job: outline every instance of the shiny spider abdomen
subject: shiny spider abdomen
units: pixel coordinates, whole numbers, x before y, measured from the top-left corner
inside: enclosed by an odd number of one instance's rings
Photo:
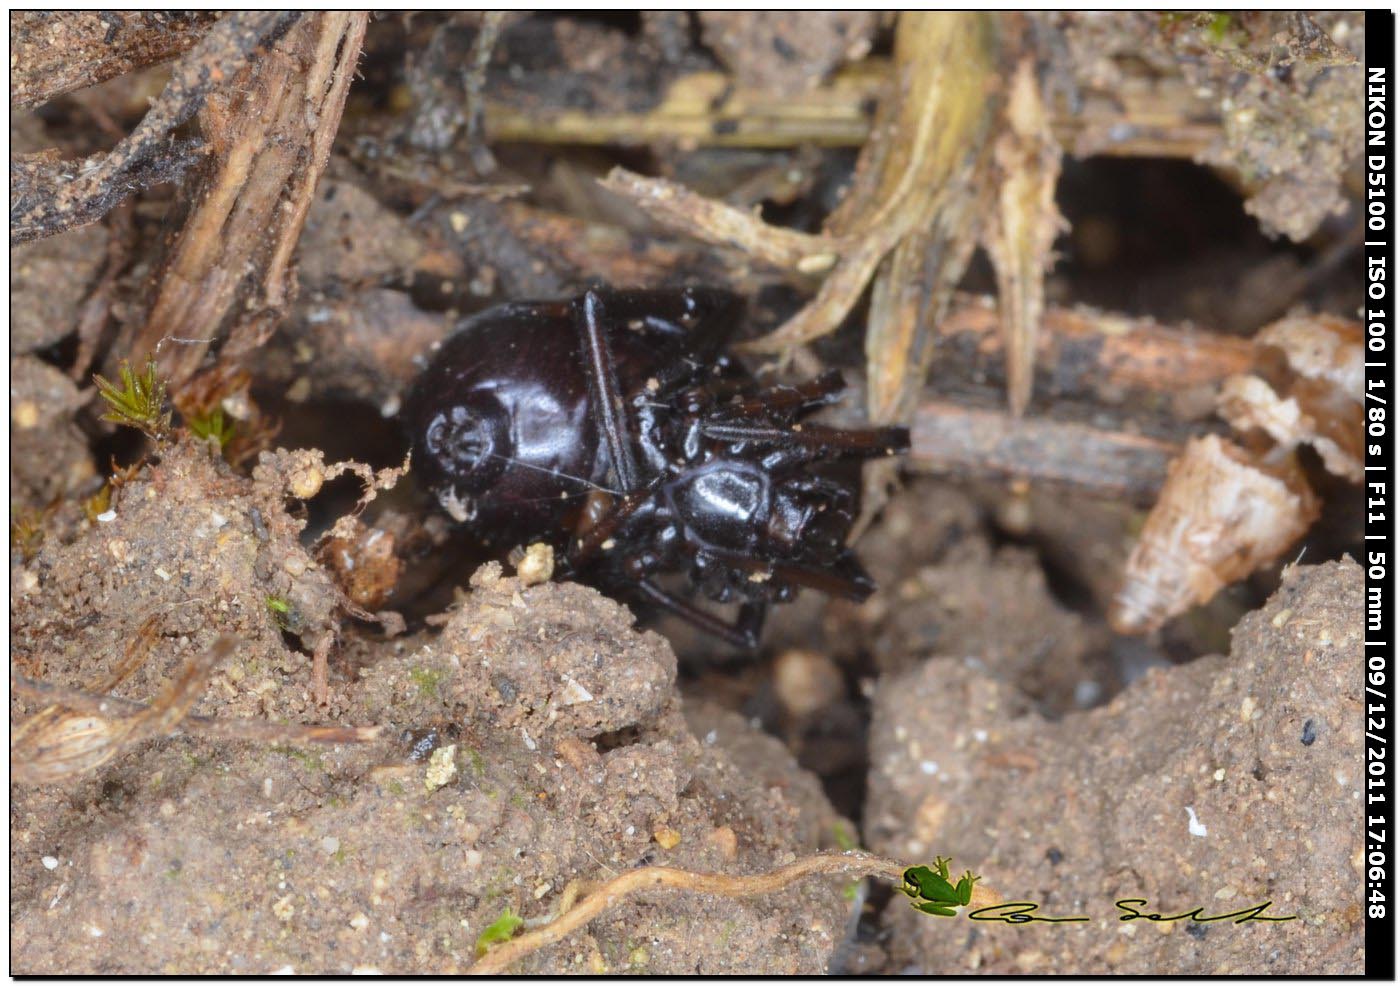
[[[831,372],[800,386],[763,388],[722,352],[743,317],[738,296],[715,288],[591,291],[571,301],[509,303],[466,319],[415,383],[404,411],[414,446],[414,470],[449,514],[485,543],[504,549],[543,540],[554,545],[563,572],[615,595],[648,601],[738,645],[754,647],[768,602],[788,601],[803,585],[859,601],[874,588],[845,542],[855,516],[855,483],[829,475],[828,462],[897,454],[908,449],[906,428],[834,429],[803,421],[839,396],[842,378]],[[684,596],[741,604],[737,619],[728,623]],[[683,577],[689,593],[662,586]]]

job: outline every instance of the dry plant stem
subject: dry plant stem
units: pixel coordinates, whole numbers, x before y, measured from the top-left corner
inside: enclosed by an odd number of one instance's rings
[[[488,99],[484,103],[484,125],[490,140],[550,144],[635,144],[651,141],[689,141],[697,145],[751,147],[860,146],[870,131],[868,103],[879,96],[888,82],[888,63],[870,60],[838,73],[831,81],[803,93],[786,95],[746,87],[722,72],[693,72],[674,81],[658,106],[646,113],[601,114],[546,106],[524,108]]]
[[[75,161],[60,161],[55,150],[11,157],[11,244],[19,243],[98,220],[135,190],[160,181],[174,180],[189,165],[195,153],[189,144],[171,140],[171,132],[190,118],[218,85],[234,78],[258,46],[287,30],[301,15],[294,12],[234,12],[223,17],[177,64],[169,82],[139,125],[110,152]]]
[[[597,145],[687,141],[697,146],[775,148],[810,146],[860,147],[873,131],[867,104],[885,94],[893,71],[889,59],[870,58],[836,73],[831,80],[805,92],[784,94],[749,89],[721,72],[695,72],[675,80],[657,107],[645,113],[596,113],[546,106],[525,108],[487,99],[484,110],[486,132],[492,141],[568,145]],[[1055,139],[1081,157],[1094,155],[1197,158],[1222,136],[1218,108],[1200,97],[1183,78],[1157,76],[1146,68],[1123,63],[1121,84],[1111,91],[1085,89],[1079,108],[1051,107]]]
[[[152,11],[17,11],[11,14],[11,107],[35,107],[64,94],[173,58],[197,43],[215,21],[214,15],[203,12],[166,14]]]
[[[11,756],[12,768],[21,760],[30,761],[20,769],[29,770],[39,775],[58,769],[43,752],[52,742],[45,737],[55,737],[62,729],[62,720],[71,716],[58,696],[51,696],[55,703],[41,709],[19,724],[11,734]],[[122,658],[104,675],[91,681],[88,686],[91,691],[106,692],[120,686],[148,657],[157,637],[159,618],[154,616],[147,618],[132,637]],[[11,669],[12,680],[26,680]]]
[[[1056,235],[1066,227],[1054,200],[1062,153],[1053,137],[1036,78],[1034,57],[1023,56],[1012,78],[1006,113],[1008,128],[996,141],[995,160],[1000,186],[984,240],[996,270],[1006,352],[1009,406],[1015,416],[1022,416],[1030,400],[1038,336],[1044,305],[1044,277],[1053,264],[1052,248]]]
[[[862,154],[852,189],[822,235],[814,236],[769,226],[752,215],[691,193],[673,184],[615,171],[603,184],[668,225],[710,242],[738,248],[766,264],[810,274],[827,272],[813,300],[771,335],[746,345],[750,351],[791,354],[796,347],[829,333],[845,318],[886,258],[909,237],[925,237],[895,265],[901,274],[926,267],[928,255],[936,259],[927,283],[939,289],[956,281],[975,242],[980,166],[996,102],[987,97],[995,82],[996,35],[991,20],[982,14],[910,13],[901,16],[896,50],[899,87],[881,110],[881,122]],[[937,314],[947,298],[942,294],[899,309],[899,344],[879,351],[898,367],[878,370],[882,378],[893,372],[901,396],[916,386],[924,360],[917,354],[909,371],[909,353],[924,350],[915,338],[923,332],[913,307]],[[878,404],[894,404],[882,394]]]
[[[478,174],[484,176],[496,171],[496,162],[484,138],[482,94],[485,86],[487,69],[492,52],[508,14],[504,11],[484,11],[482,21],[472,47],[470,67],[466,79],[466,137],[469,155]]]
[[[196,179],[181,192],[185,215],[155,278],[154,298],[145,320],[134,323],[135,335],[116,347],[118,352],[157,352],[167,379],[176,387],[195,372],[212,342],[225,341],[232,354],[261,344],[289,302],[289,262],[338,125],[366,24],[365,13],[324,12],[306,15],[285,37],[209,98],[199,120],[213,152]]]
[[[249,719],[224,719],[187,714],[171,732],[194,734],[220,739],[270,743],[276,742],[307,743],[359,743],[373,741],[381,735],[381,727],[320,726],[276,723]],[[11,672],[12,689],[91,715],[104,716],[138,714],[149,708],[147,704],[115,696],[95,693],[34,679]]]
[[[589,221],[517,202],[496,202],[479,199],[443,203],[432,211],[432,222],[460,244],[463,253],[479,265],[496,267],[500,256],[509,256],[523,249],[531,255],[557,259],[553,267],[562,274],[555,286],[534,289],[563,292],[576,271],[615,284],[668,283],[677,280],[712,280],[730,285],[737,291],[750,293],[772,280],[771,273],[755,274],[756,265],[747,256],[728,248],[709,248],[685,239],[635,234],[619,227]],[[502,274],[503,282],[519,275]]]
[[[652,889],[665,888],[730,897],[747,897],[774,893],[803,878],[823,874],[874,876],[899,884],[907,866],[899,861],[858,852],[816,854],[764,873],[748,875],[697,873],[671,867],[650,866],[625,872],[607,881],[549,924],[494,947],[468,970],[471,975],[500,974],[524,957],[562,939],[623,902],[634,894]],[[980,885],[974,885],[973,907],[1000,902],[1000,895]]]
[[[783,353],[831,332],[851,310],[880,262],[908,235],[935,231],[929,246],[953,266],[960,250],[944,250],[938,240],[964,238],[972,232],[965,223],[938,225],[939,214],[958,211],[963,199],[976,196],[976,168],[969,174],[968,165],[982,156],[997,100],[988,98],[995,85],[997,40],[992,19],[982,13],[901,13],[896,36],[896,90],[881,108],[878,124],[862,155],[851,191],[826,226],[830,235],[853,238],[857,244],[843,253],[815,299],[770,335],[748,345],[753,352]],[[928,307],[938,309],[937,298]]]
[[[600,183],[605,188],[627,199],[669,228],[693,235],[715,244],[737,248],[757,261],[779,268],[815,273],[828,269],[846,244],[825,236],[804,233],[767,224],[752,213],[697,194],[676,183],[663,179],[645,177],[616,166]]]
[[[1215,387],[1234,374],[1249,371],[1257,356],[1251,340],[1187,328],[1170,327],[1146,319],[1083,308],[1050,308],[1045,311],[1037,344],[1036,364],[1054,378],[1060,393],[1088,394],[1114,390],[1123,392],[1144,391],[1168,394],[1202,386]],[[996,310],[991,300],[965,295],[957,297],[949,314],[937,326],[942,360],[968,363],[968,372],[998,377],[1004,364],[1004,343]]]
[[[1005,412],[973,409],[942,401],[926,401],[918,406],[912,419],[912,447],[907,462],[909,470],[960,479],[1025,480],[1071,487],[1095,496],[1121,498],[1149,504],[1164,482],[1171,462],[1181,447],[1141,435],[1097,429],[1086,425],[1038,418],[1018,418]]]

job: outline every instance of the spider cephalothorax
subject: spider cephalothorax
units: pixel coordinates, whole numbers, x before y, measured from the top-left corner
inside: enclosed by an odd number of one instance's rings
[[[884,456],[908,450],[907,429],[844,430],[804,423],[813,411],[836,400],[843,385],[839,373],[828,373],[801,386],[763,388],[721,352],[743,315],[739,298],[720,289],[688,288],[638,291],[591,290],[574,301],[510,303],[469,318],[442,347],[416,384],[405,409],[414,444],[414,468],[450,514],[486,542],[503,548],[543,540],[556,546],[564,572],[611,592],[649,600],[732,642],[753,646],[768,602],[789,600],[802,585],[859,600],[874,588],[845,543],[856,509],[853,483],[827,475],[822,466],[836,459]],[[706,599],[742,604],[737,622],[726,623],[662,585],[663,578],[682,575]]]

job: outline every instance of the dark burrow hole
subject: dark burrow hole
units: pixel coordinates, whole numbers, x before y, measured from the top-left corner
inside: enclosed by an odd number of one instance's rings
[[[591,741],[599,752],[605,752],[635,745],[642,739],[642,732],[640,727],[633,725],[616,730],[606,731],[587,738]]]

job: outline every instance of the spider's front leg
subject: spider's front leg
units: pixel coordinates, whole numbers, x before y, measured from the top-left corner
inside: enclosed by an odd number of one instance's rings
[[[901,454],[909,451],[910,437],[907,427],[848,429],[801,423],[798,418],[835,401],[845,386],[840,371],[829,371],[801,385],[772,387],[749,397],[716,408],[700,422],[700,431],[707,438],[727,443],[744,443],[791,451],[791,464],[834,458],[873,458]]]
[[[659,607],[683,619],[702,631],[724,640],[733,646],[749,651],[757,649],[767,609],[767,600],[749,600],[742,603],[734,622],[730,624],[663,589],[649,578],[643,578],[637,584],[644,597]]]
[[[587,362],[585,370],[590,397],[618,487],[624,495],[634,492],[639,483],[638,471],[630,441],[632,431],[618,379],[616,361],[607,340],[602,295],[595,289],[584,294],[580,307],[580,317],[576,321],[580,335],[581,347]]]

